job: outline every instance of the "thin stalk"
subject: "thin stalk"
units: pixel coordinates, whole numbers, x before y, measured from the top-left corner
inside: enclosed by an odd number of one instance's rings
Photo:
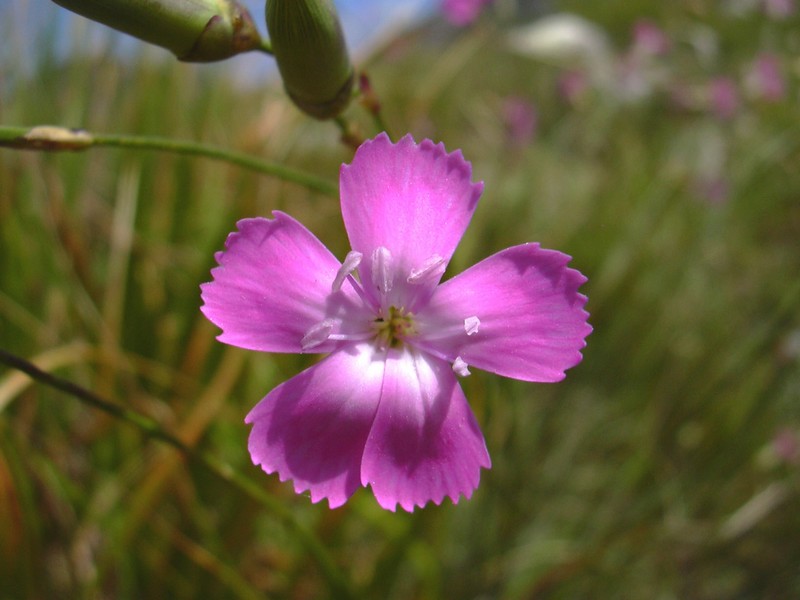
[[[176,449],[186,457],[222,479],[268,510],[292,530],[301,543],[317,562],[327,582],[334,597],[349,598],[356,597],[348,580],[336,565],[332,557],[318,538],[295,519],[291,511],[267,493],[258,485],[210,453],[191,447],[174,435],[161,428],[157,422],[142,414],[114,403],[68,380],[42,370],[32,363],[8,351],[0,349],[0,362],[26,374],[39,383],[63,392],[90,406],[136,427],[147,436],[158,440]]]
[[[0,146],[24,150],[57,151],[79,151],[98,146],[164,151],[185,155],[200,156],[225,162],[301,185],[313,191],[335,198],[338,193],[337,186],[331,182],[308,173],[270,162],[257,159],[247,154],[235,152],[191,141],[179,141],[154,136],[112,135],[94,134],[81,130],[74,130],[53,126],[22,127],[10,126],[0,126]]]
[[[373,122],[379,133],[384,131],[391,139],[392,137],[387,124],[384,120],[382,114],[382,106],[380,100],[371,83],[369,75],[364,70],[359,74],[357,90],[353,92],[358,98],[360,103],[371,115]]]
[[[373,123],[379,132],[385,132],[392,139],[391,133],[387,124],[383,117],[382,113],[379,111],[371,112]]]
[[[339,128],[341,133],[340,139],[343,144],[349,147],[354,151],[364,142],[364,138],[356,125],[340,115],[333,119],[336,124]]]

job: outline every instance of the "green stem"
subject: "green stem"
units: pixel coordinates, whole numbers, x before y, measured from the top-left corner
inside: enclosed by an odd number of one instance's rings
[[[216,147],[189,141],[176,141],[171,139],[149,136],[117,135],[92,134],[82,130],[72,130],[56,126],[14,127],[0,126],[0,147],[5,147],[26,150],[57,151],[78,151],[97,146],[154,150],[204,157],[225,162],[301,185],[313,191],[336,198],[338,192],[337,186],[329,181],[310,174],[274,163],[256,159],[247,154],[220,149]]]
[[[384,132],[392,139],[393,139],[390,131],[387,124],[383,118],[381,111],[371,112],[373,123],[379,132]]]
[[[42,370],[32,363],[0,348],[0,362],[29,376],[37,382],[66,393],[92,407],[133,425],[146,435],[173,447],[186,457],[222,479],[268,510],[292,530],[301,543],[317,562],[330,587],[333,597],[350,598],[356,597],[350,584],[322,543],[314,535],[295,519],[291,511],[263,490],[260,486],[236,471],[228,464],[218,459],[212,454],[189,446],[177,437],[161,428],[157,422],[142,414],[114,403],[72,382]]]
[[[392,136],[387,124],[383,118],[380,99],[372,86],[369,75],[363,70],[358,76],[358,84],[353,96],[358,98],[361,104],[369,113],[378,132],[385,132],[391,140]]]

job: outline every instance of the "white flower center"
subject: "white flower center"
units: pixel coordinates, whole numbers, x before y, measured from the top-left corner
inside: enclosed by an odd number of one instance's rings
[[[425,305],[406,308],[410,297],[403,293],[403,285],[394,286],[400,282],[414,286],[435,284],[446,270],[446,260],[437,254],[432,255],[417,268],[412,268],[403,282],[402,274],[396,273],[398,266],[387,248],[380,246],[374,250],[369,258],[368,282],[361,282],[354,273],[362,263],[363,255],[356,251],[349,252],[335,276],[331,286],[331,294],[338,294],[341,290],[346,280],[375,316],[369,323],[355,323],[341,312],[336,318],[326,318],[310,327],[300,342],[302,352],[311,351],[328,341],[346,341],[351,342],[372,340],[381,349],[397,348],[406,343],[413,343],[414,338],[423,334],[425,351],[452,364],[453,371],[461,378],[470,375],[467,362],[460,356],[453,357],[436,350],[435,341],[464,335],[472,337],[479,334],[482,322],[476,314],[458,322],[433,320],[419,322],[415,317],[414,312]],[[378,297],[366,293],[362,285],[372,285]],[[426,331],[420,332],[420,325]],[[396,280],[396,274],[402,279]]]

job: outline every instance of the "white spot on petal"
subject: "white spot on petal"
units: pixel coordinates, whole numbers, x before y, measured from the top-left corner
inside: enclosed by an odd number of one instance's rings
[[[354,251],[350,251],[345,258],[343,263],[337,273],[332,285],[332,292],[336,292],[340,290],[344,280],[360,265],[363,256],[360,252]]]
[[[380,246],[373,251],[372,258],[372,276],[373,282],[379,291],[384,294],[388,293],[391,290],[393,281],[392,260],[391,253],[387,248]]]
[[[470,375],[467,363],[459,356],[457,356],[452,365],[452,369],[458,376],[463,377]]]
[[[421,284],[433,280],[438,280],[444,272],[447,266],[444,258],[435,254],[430,257],[417,269],[412,269],[407,279],[408,283],[415,284]]]
[[[480,325],[480,319],[476,316],[472,316],[464,319],[464,327],[468,337],[478,333]]]
[[[337,322],[332,319],[326,319],[311,327],[301,340],[301,347],[302,351],[306,351],[319,345],[324,342],[330,337]]]

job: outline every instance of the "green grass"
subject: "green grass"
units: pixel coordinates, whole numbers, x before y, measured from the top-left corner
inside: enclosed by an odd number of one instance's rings
[[[617,104],[598,92],[576,107],[557,99],[557,68],[508,53],[496,28],[486,24],[455,36],[414,33],[369,61],[369,71],[395,138],[407,132],[461,149],[486,187],[481,204],[450,268],[453,273],[508,245],[531,241],[567,252],[589,280],[585,287],[593,328],[583,360],[559,385],[526,384],[476,372],[462,383],[485,434],[493,462],[472,500],[397,515],[380,510],[368,490],[359,491],[345,507],[331,512],[250,465],[244,414],[269,390],[311,363],[308,357],[264,355],[221,346],[200,311],[199,284],[208,280],[214,254],[239,218],[284,210],[299,218],[342,258],[348,250],[336,201],[292,184],[210,160],[146,151],[97,148],[81,154],[0,151],[0,346],[158,422],[163,429],[236,469],[321,542],[358,595],[371,598],[792,598],[800,595],[800,467],[776,456],[771,441],[783,427],[800,432],[800,315],[800,119],[795,72],[787,100],[772,104],[747,99],[737,119],[725,123],[700,110],[676,110],[662,94],[637,104]],[[279,511],[139,430],[6,369],[0,373],[0,598],[316,598],[336,595],[309,550]],[[94,57],[57,57],[44,46],[33,74],[19,73],[7,48],[0,57],[0,125],[61,124],[103,133],[153,135],[200,141],[302,169],[335,182],[339,165],[352,157],[334,125],[308,120],[291,107],[278,86],[246,92],[228,84],[222,70],[139,57],[123,62]],[[700,25],[718,30],[725,50],[710,67],[696,64],[684,46],[675,53],[673,67],[694,84],[715,72],[738,73],[764,44],[788,57],[795,41],[789,24],[719,15],[702,3],[637,3],[675,33]],[[530,97],[540,110],[538,138],[524,149],[509,146],[498,110],[508,93]],[[712,204],[698,192],[697,181],[714,147],[723,149],[723,173],[731,180],[727,201]],[[621,47],[635,14],[599,1],[591,16],[607,27]],[[375,132],[357,106],[348,113],[367,136]]]

